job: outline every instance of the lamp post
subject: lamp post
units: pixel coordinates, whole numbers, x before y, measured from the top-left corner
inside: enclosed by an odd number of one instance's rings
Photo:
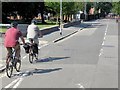
[[[85,21],[87,17],[86,14],[87,16],[86,8],[87,2],[85,1],[84,5],[84,9],[85,19]]]
[[[62,35],[62,0],[60,0],[60,35]]]

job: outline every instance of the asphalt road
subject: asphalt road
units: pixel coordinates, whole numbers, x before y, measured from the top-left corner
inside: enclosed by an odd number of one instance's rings
[[[90,26],[81,31],[79,31],[75,34],[56,43],[52,43],[46,46],[41,48],[39,52],[39,60],[36,61],[32,64],[30,64],[28,60],[28,55],[27,57],[23,50],[22,53],[22,57],[23,55],[21,72],[19,73],[14,72],[14,76],[10,79],[2,74],[2,88],[118,88],[118,36],[118,24],[113,20],[105,19],[101,19],[103,20],[99,20],[91,22],[85,22]]]

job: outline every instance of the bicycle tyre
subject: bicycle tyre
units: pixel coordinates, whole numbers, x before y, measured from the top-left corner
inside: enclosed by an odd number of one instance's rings
[[[32,50],[30,50],[29,53],[29,62],[32,63],[33,63],[34,56]]]
[[[15,68],[17,72],[20,72],[21,64],[21,60],[17,60],[15,64]]]
[[[8,58],[8,62],[9,61],[6,65],[6,72],[8,77],[11,78],[13,71],[13,65],[11,61],[11,58]]]

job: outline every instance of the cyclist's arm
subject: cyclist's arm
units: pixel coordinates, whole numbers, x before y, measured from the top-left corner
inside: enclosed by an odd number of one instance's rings
[[[24,39],[21,31],[19,31],[19,34],[18,34],[23,43],[24,44],[25,44],[25,40]]]
[[[39,37],[42,38],[42,34],[38,27],[37,28],[37,32]]]
[[[21,37],[20,37],[23,43],[24,45],[25,43],[25,41],[22,35]]]

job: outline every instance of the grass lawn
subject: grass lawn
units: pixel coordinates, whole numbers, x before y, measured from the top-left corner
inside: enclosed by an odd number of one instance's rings
[[[46,24],[42,24],[42,23],[37,24],[37,25],[39,28],[40,29],[48,28],[53,26],[57,26],[59,25],[55,23],[57,22],[51,21],[46,20],[46,22],[45,20]]]
[[[0,33],[5,33],[7,29],[8,28],[0,28]]]
[[[42,23],[37,24],[37,25],[41,31],[42,28],[43,29],[55,26],[57,26],[59,25],[55,23],[57,22],[44,21],[46,22],[46,24],[42,24]],[[7,29],[6,27],[2,27],[1,29],[0,27],[0,33],[5,33]]]
[[[37,27],[38,25],[39,29],[43,29],[48,28],[54,26],[59,26],[55,24],[52,25],[48,24],[38,24]]]

